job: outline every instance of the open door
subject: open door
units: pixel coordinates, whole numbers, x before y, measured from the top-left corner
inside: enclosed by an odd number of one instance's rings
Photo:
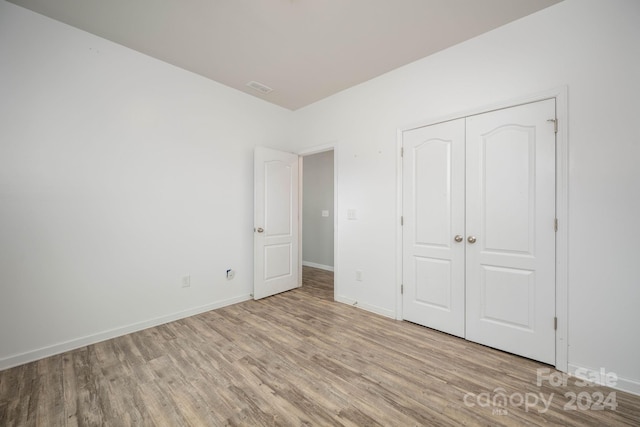
[[[298,190],[298,156],[294,154],[256,146],[254,157],[254,299],[259,299],[299,287],[298,276],[299,263]]]

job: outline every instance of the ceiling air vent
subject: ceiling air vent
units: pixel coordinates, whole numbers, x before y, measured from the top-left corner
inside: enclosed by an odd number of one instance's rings
[[[259,92],[263,94],[267,94],[273,91],[273,89],[267,86],[255,81],[252,81],[248,83],[247,82],[246,86],[250,87]]]

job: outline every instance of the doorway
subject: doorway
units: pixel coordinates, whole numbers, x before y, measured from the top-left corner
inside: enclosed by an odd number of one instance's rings
[[[300,159],[302,173],[301,196],[301,257],[303,269],[303,286],[307,276],[327,275],[335,271],[335,188],[335,170],[334,165],[335,161],[333,148],[322,151],[318,151],[308,154],[302,154]]]

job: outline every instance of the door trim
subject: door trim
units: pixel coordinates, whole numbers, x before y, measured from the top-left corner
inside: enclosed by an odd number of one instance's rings
[[[298,208],[299,212],[299,282],[302,286],[302,243],[303,235],[302,231],[303,207],[303,177],[304,173],[303,168],[303,157],[327,151],[333,151],[333,165],[334,169],[333,184],[334,196],[333,204],[334,222],[333,226],[334,248],[333,247],[334,259],[333,271],[334,277],[334,301],[339,294],[339,269],[338,222],[339,213],[338,208],[338,166],[337,162],[338,156],[337,140],[330,143],[305,149],[297,153],[299,157],[299,204]]]
[[[398,128],[396,133],[397,181],[396,271],[396,320],[403,320],[401,287],[403,270],[402,235],[402,226],[400,220],[402,214],[403,174],[402,155],[403,132],[417,128],[515,106],[555,98],[556,102],[556,117],[558,121],[558,130],[556,136],[556,214],[559,224],[556,238],[556,316],[558,320],[556,334],[556,361],[555,368],[563,372],[568,372],[568,245],[569,211],[568,207],[569,191],[569,180],[568,99],[568,86],[562,86],[557,88],[488,105],[411,124]]]

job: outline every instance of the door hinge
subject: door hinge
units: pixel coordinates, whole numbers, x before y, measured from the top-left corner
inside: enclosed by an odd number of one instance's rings
[[[554,330],[557,330],[558,322],[558,321],[557,317],[554,317]]]
[[[403,226],[403,216],[401,216],[400,221],[400,225]]]
[[[558,230],[558,220],[556,217],[554,220],[554,231],[557,232]]]
[[[546,121],[551,122],[555,123],[554,124],[554,133],[558,134],[558,119],[549,119]]]
[[[403,284],[401,284],[401,294],[403,294]]]
[[[400,152],[401,157],[403,157],[404,153],[404,149],[402,146]]]

